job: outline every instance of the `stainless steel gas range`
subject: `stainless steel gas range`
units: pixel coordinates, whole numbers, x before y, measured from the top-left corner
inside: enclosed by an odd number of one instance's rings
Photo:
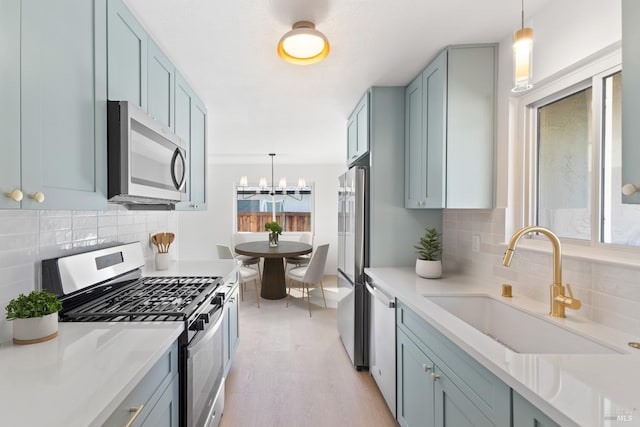
[[[220,277],[142,277],[144,259],[140,241],[42,261],[42,288],[59,295],[63,303],[63,309],[60,313],[60,321],[87,322],[150,322],[179,321],[184,322],[185,328],[179,339],[180,425],[184,427],[217,426],[224,397],[224,345],[223,316],[224,293],[221,289],[224,280]]]

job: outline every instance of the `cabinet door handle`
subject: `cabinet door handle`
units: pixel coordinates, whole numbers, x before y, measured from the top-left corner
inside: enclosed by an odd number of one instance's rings
[[[431,370],[431,366],[429,366],[425,364],[422,365],[424,371],[427,372],[429,372]]]
[[[29,196],[31,199],[38,203],[42,203],[45,199],[45,197],[44,193],[40,192],[37,192]]]
[[[433,373],[431,375],[434,382],[438,380],[439,378],[440,380],[440,375]]]
[[[23,199],[23,193],[17,188],[12,191],[8,193],[5,193],[5,196],[9,198],[14,201],[19,202]]]
[[[126,424],[125,427],[130,427],[141,412],[145,405],[141,405],[137,407],[131,407],[129,412],[134,413]]]

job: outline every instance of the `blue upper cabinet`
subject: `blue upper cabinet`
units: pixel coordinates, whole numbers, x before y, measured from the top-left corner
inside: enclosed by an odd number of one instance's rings
[[[640,18],[640,3],[636,0],[622,0],[622,49],[623,71],[622,76],[624,92],[622,98],[622,185],[633,184],[640,189],[640,169],[638,165],[640,158],[640,123],[637,119],[640,115],[640,30],[637,23]],[[622,196],[622,203],[640,204],[640,191],[634,194]]]
[[[108,47],[108,100],[126,100],[134,103],[147,112],[147,88],[148,41],[146,32],[127,8],[120,0],[108,0],[108,17],[107,21]]]
[[[186,81],[180,74],[176,72],[175,81],[175,132],[186,144],[189,148],[190,177],[188,184],[189,201],[176,204],[176,210],[206,210],[206,165],[207,161],[206,152],[206,109],[203,103],[198,98]]]
[[[148,40],[147,88],[148,102],[148,112],[150,116],[159,121],[169,129],[174,130],[174,103],[175,67],[171,62],[157,46],[150,37]]]
[[[106,27],[106,4],[104,0],[64,0],[53,2],[37,0],[21,0],[20,65],[21,69],[20,102],[13,105],[20,108],[21,190],[25,195],[20,207],[39,209],[106,209]],[[19,143],[14,139],[10,146],[14,147]]]
[[[0,127],[2,131],[2,154],[0,158],[0,208],[4,209],[13,208],[18,208],[22,205],[19,200],[22,193],[21,184],[20,151],[21,142],[20,137],[20,6],[20,0],[3,0],[0,4],[0,77],[0,100]]]
[[[406,89],[405,96],[405,208],[436,208],[443,207],[444,201],[444,185],[443,174],[445,158],[444,153],[446,90],[446,78],[447,74],[446,63],[446,52],[442,52]]]
[[[366,155],[369,151],[369,91],[361,99],[353,111],[348,120],[347,129],[347,163],[349,167]]]
[[[405,102],[405,208],[492,208],[494,204],[494,164],[497,46],[492,45],[477,45],[452,46],[442,51],[407,88]]]

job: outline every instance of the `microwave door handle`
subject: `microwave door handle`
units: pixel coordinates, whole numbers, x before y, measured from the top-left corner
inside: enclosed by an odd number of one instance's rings
[[[172,180],[174,185],[177,190],[181,190],[185,183],[186,166],[186,162],[184,157],[182,153],[179,148],[176,148],[172,158],[171,165],[171,174]],[[176,175],[176,170],[175,165],[179,158],[182,165],[182,174],[179,178]]]

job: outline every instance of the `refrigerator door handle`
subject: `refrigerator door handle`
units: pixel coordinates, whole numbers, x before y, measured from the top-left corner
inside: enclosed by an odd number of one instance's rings
[[[365,282],[366,289],[377,299],[384,303],[388,308],[395,308],[395,299],[385,293],[382,289],[375,287],[371,284],[369,282]]]

